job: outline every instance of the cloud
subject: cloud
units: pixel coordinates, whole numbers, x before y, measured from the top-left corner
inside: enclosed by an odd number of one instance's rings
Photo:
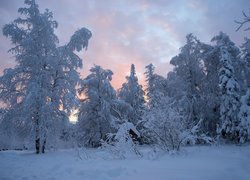
[[[209,42],[212,37],[217,34],[220,30],[224,31],[231,36],[232,40],[239,44],[245,35],[242,31],[236,33],[235,30],[237,26],[233,21],[242,17],[241,10],[245,9],[250,7],[250,3],[246,0],[229,1],[227,0],[180,0],[176,1],[168,0],[136,0],[138,1],[130,0],[125,1],[121,0],[107,0],[103,1],[93,0],[89,1],[85,0],[62,0],[58,1],[52,0],[37,0],[41,11],[48,7],[54,14],[54,19],[58,21],[59,27],[56,31],[61,45],[67,43],[74,31],[82,27],[87,27],[92,31],[93,36],[90,40],[88,51],[79,53],[83,60],[84,68],[80,72],[84,78],[89,72],[90,67],[94,64],[100,65],[114,72],[113,84],[116,89],[120,87],[129,71],[130,66],[133,62],[136,67],[137,74],[141,83],[144,83],[143,75],[146,65],[152,62],[156,67],[156,72],[165,76],[173,68],[169,64],[170,59],[174,56],[178,54],[180,47],[184,45],[186,34],[193,33],[202,41]],[[4,25],[17,17],[17,8],[23,6],[20,1],[12,0],[1,0],[0,5],[0,26]],[[10,48],[10,44],[6,42],[6,38],[0,35],[1,46],[0,47],[0,57],[1,69],[12,65],[5,62],[9,62],[10,56],[6,50]]]

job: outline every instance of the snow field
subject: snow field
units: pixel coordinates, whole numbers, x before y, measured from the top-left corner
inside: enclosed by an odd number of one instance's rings
[[[74,149],[68,150],[60,150],[40,155],[37,155],[29,151],[10,151],[0,152],[0,179],[3,180],[52,180],[126,180],[137,180],[141,179],[146,180],[177,180],[181,179],[190,180],[206,180],[215,179],[232,180],[236,179],[243,180],[250,180],[250,146],[221,146],[217,147],[199,146],[194,147],[185,147],[181,153],[176,155],[160,154],[153,154],[151,150],[147,147],[140,149],[143,154],[142,158],[132,156],[122,160],[112,158],[112,155],[103,150],[97,149],[78,150]]]

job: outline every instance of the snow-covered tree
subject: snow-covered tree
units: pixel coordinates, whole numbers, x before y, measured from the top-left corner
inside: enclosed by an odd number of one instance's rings
[[[81,67],[81,60],[73,51],[87,47],[88,40],[91,36],[91,32],[86,29],[80,29],[81,33],[78,31],[72,36],[70,42],[65,46],[58,48],[58,40],[53,30],[57,27],[57,22],[53,20],[53,15],[48,9],[43,13],[40,12],[35,0],[25,0],[25,4],[29,7],[21,8],[17,11],[26,18],[18,18],[11,23],[4,26],[3,30],[3,34],[11,39],[11,41],[14,46],[10,51],[15,55],[16,61],[16,67],[12,69],[8,69],[4,70],[4,74],[0,79],[0,97],[7,107],[7,112],[1,125],[8,127],[8,131],[12,132],[18,136],[27,139],[35,140],[35,146],[37,154],[43,152],[46,144],[53,144],[52,139],[57,137],[64,125],[68,120],[67,114],[70,110],[70,106],[75,103],[76,93],[74,87],[77,83],[79,78],[76,68]]]
[[[149,136],[152,140],[151,141],[165,151],[176,151],[180,150],[180,147],[185,144],[189,141],[195,142],[195,140],[192,135],[191,130],[188,126],[187,119],[183,116],[181,115],[180,111],[177,107],[173,102],[173,99],[172,99],[168,97],[162,97],[157,106],[152,107],[149,111],[145,113],[143,117],[146,121],[145,125],[147,129]]]
[[[153,64],[151,62],[150,64],[146,66],[146,72],[144,73],[146,78],[147,85],[146,86],[146,94],[149,104],[150,104],[153,98],[154,84],[154,70],[155,68]]]
[[[112,78],[113,72],[110,70],[106,70],[96,65],[90,69],[91,74],[86,77],[82,82],[82,86],[80,92],[82,94],[86,97],[81,103],[81,106],[79,111],[78,118],[77,128],[79,141],[82,145],[91,146],[95,147],[100,145],[100,141],[106,139],[106,134],[115,132],[117,125],[118,118],[114,114],[113,116],[115,110],[112,106],[116,99],[116,93],[110,82]]]
[[[37,153],[44,151],[49,123],[45,121],[48,114],[43,112],[48,112],[49,106],[46,99],[50,97],[50,93],[48,89],[52,80],[49,71],[51,61],[53,61],[56,54],[56,44],[58,40],[54,34],[54,30],[57,26],[56,22],[52,20],[52,14],[48,11],[42,14],[39,12],[38,5],[33,1],[24,1],[30,7],[26,8],[19,8],[19,13],[26,15],[26,19],[17,18],[13,23],[4,26],[3,31],[4,35],[11,38],[12,44],[16,46],[10,50],[16,55],[17,65],[15,69],[8,69],[4,71],[4,74],[1,78],[1,84],[3,87],[1,92],[1,96],[5,103],[9,104],[11,109],[7,115],[11,119],[18,117],[17,122],[19,119],[19,124],[25,124],[22,128],[28,128],[27,134],[32,131],[34,126],[35,135],[36,149]],[[14,114],[17,117],[13,117]]]
[[[146,88],[146,95],[148,102],[149,103],[147,103],[149,107],[153,107],[153,106],[158,104],[158,101],[160,101],[161,97],[167,95],[167,89],[166,91],[167,83],[167,82],[165,78],[159,75],[154,72],[155,66],[154,68],[153,64],[150,64],[146,66],[146,72],[144,73],[146,77],[146,83],[147,81]]]
[[[239,122],[238,115],[239,101],[239,96],[240,88],[236,78],[232,60],[238,60],[236,59],[232,59],[237,57],[238,50],[229,39],[227,35],[221,32],[219,35],[214,37],[212,41],[216,41],[216,45],[220,53],[220,59],[219,80],[219,84],[221,93],[220,116],[220,126],[218,129],[218,133],[224,138],[237,142],[239,141],[239,133],[238,128]]]
[[[83,49],[87,50],[88,42],[92,35],[90,31],[85,28],[81,28],[74,33],[71,37],[69,43],[63,46],[57,47],[58,56],[53,73],[52,91],[53,93],[51,100],[56,106],[56,110],[57,109],[63,108],[63,111],[67,113],[67,117],[71,113],[72,109],[77,106],[77,108],[79,104],[77,96],[77,92],[75,87],[80,83],[80,76],[77,68],[82,68],[82,60],[79,56],[75,54],[75,51],[80,51]]]
[[[122,88],[118,90],[118,97],[123,100],[127,103],[130,104],[133,109],[134,112],[132,113],[134,114],[129,121],[133,123],[136,126],[139,120],[140,120],[143,113],[145,100],[144,99],[144,92],[141,85],[139,85],[137,75],[136,77],[135,67],[133,63],[131,66],[130,73],[130,75],[126,77],[127,82],[125,83],[123,83]]]
[[[217,135],[216,132],[216,126],[219,121],[220,113],[220,94],[219,81],[219,77],[218,73],[220,65],[219,60],[219,55],[218,57],[219,52],[218,49],[210,45],[203,43],[201,45],[202,52],[201,55],[202,61],[204,64],[204,68],[205,76],[202,82],[201,83],[201,101],[202,99],[201,109],[203,120],[203,122],[201,126],[204,131],[209,133],[210,135],[214,137]]]
[[[242,96],[241,99],[241,104],[239,113],[238,117],[240,120],[240,122],[237,128],[237,129],[239,132],[239,141],[240,143],[244,143],[248,141],[249,141],[250,137],[250,90],[249,88],[246,94],[247,95]]]
[[[174,69],[175,76],[171,76],[176,79],[178,76],[179,83],[174,86],[180,86],[181,90],[176,92],[177,93],[179,92],[180,94],[175,94],[174,96],[178,97],[179,104],[183,109],[185,111],[185,115],[189,122],[192,127],[192,123],[196,123],[202,118],[200,112],[201,104],[201,83],[204,78],[204,73],[201,60],[199,55],[201,50],[199,44],[200,44],[199,40],[191,34],[186,35],[187,41],[185,45],[181,49],[180,54],[171,59],[170,63],[175,66]],[[168,79],[170,82],[171,80],[169,77]]]
[[[242,66],[243,73],[245,82],[244,82],[246,87],[250,88],[250,77],[249,79],[250,75],[250,40],[249,38],[245,38],[245,42],[242,44],[241,49],[242,53],[241,55],[241,59],[243,62],[244,66]]]
[[[220,83],[219,73],[221,66],[221,50],[219,44],[224,44],[232,57],[232,64],[234,68],[234,75],[237,81],[240,86],[242,90],[244,85],[245,88],[244,81],[244,77],[242,72],[243,66],[244,68],[242,61],[239,61],[239,50],[226,34],[221,33],[212,39],[212,42],[216,42],[218,44],[214,45],[210,45],[203,43],[201,45],[201,50],[200,57],[204,65],[203,72],[204,70],[205,74],[203,81],[201,83],[201,92],[202,104],[200,104],[203,119],[202,128],[212,136],[216,136],[216,127],[220,120],[220,116],[221,94],[221,90],[219,85]],[[245,91],[243,91],[243,89],[241,93]]]
[[[104,148],[120,159],[124,159],[132,155],[141,155],[137,148],[137,143],[136,145],[134,138],[133,140],[133,135],[137,137],[137,138],[140,137],[140,133],[132,123],[125,121],[124,123],[120,124],[118,129],[116,133],[109,133],[108,136],[107,140],[102,143],[102,147]]]

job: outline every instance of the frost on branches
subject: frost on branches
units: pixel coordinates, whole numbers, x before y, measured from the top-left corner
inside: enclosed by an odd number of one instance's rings
[[[130,157],[134,155],[139,156],[141,156],[141,154],[138,150],[137,148],[136,139],[140,137],[140,133],[132,123],[125,121],[124,123],[120,124],[117,132],[115,133],[109,133],[108,136],[107,140],[102,142],[102,147],[110,152],[118,158],[120,159],[124,159]]]
[[[221,127],[220,132],[223,138],[227,138],[234,141],[238,142],[239,134],[238,130],[239,120],[237,114],[239,106],[239,86],[234,76],[234,68],[233,68],[230,55],[227,50],[223,45],[220,49],[221,55],[220,64],[221,62],[221,67],[219,71],[219,75],[221,92],[221,102],[220,111]]]
[[[123,100],[131,106],[133,110],[133,116],[128,119],[131,122],[136,126],[141,119],[141,117],[143,114],[145,103],[144,96],[144,92],[141,85],[139,85],[137,75],[136,77],[135,67],[133,63],[131,66],[130,72],[130,76],[128,76],[126,77],[127,81],[126,83],[123,83],[122,88],[118,90],[118,95],[119,99]]]
[[[79,142],[83,145],[95,147],[100,146],[101,139],[106,139],[106,134],[114,132],[118,118],[111,113],[113,109],[112,105],[116,99],[116,93],[114,89],[111,85],[110,82],[112,78],[113,72],[110,70],[104,70],[99,66],[95,66],[90,69],[91,74],[86,77],[82,82],[82,86],[80,91],[86,98],[82,101],[78,116],[77,130]]]
[[[73,52],[87,47],[89,38],[91,37],[91,32],[84,28],[76,32],[71,38],[70,42],[66,46],[58,47],[58,41],[57,37],[54,33],[55,28],[57,28],[57,22],[53,20],[53,15],[48,9],[42,14],[34,0],[26,0],[25,4],[29,7],[25,8],[19,8],[18,12],[25,17],[15,19],[12,23],[5,25],[3,29],[3,34],[11,39],[13,47],[10,51],[15,55],[16,64],[15,68],[4,70],[4,75],[0,77],[0,98],[7,108],[0,127],[4,129],[7,135],[14,139],[17,137],[22,139],[28,143],[28,147],[36,147],[36,153],[44,153],[45,147],[55,145],[61,133],[68,123],[68,115],[73,107],[77,104],[76,97],[76,92],[75,87],[79,81],[79,75],[76,70],[82,66],[81,59]],[[30,142],[36,142],[31,144]]]
[[[186,36],[187,41],[185,45],[181,49],[180,54],[171,59],[170,63],[175,66],[173,71],[176,75],[182,82],[177,84],[180,88],[175,94],[175,98],[182,98],[177,101],[181,102],[179,104],[186,112],[188,120],[190,124],[196,123],[200,120],[203,115],[201,109],[203,104],[201,94],[202,96],[202,82],[204,78],[205,74],[202,66],[202,62],[200,57],[200,53],[201,49],[199,40],[194,36],[191,33]],[[181,93],[177,94],[179,90]]]
[[[239,69],[240,65],[239,56],[240,51],[225,33],[221,32],[211,40],[217,44],[214,47],[215,51],[219,59],[219,66],[218,70],[220,94],[220,115],[219,122],[217,126],[217,132],[219,136],[225,139],[235,143],[239,143],[239,134],[238,127],[240,120],[238,116],[240,101],[240,87],[238,82],[238,78],[241,79],[240,74],[242,73],[235,73],[240,71],[234,69]]]
[[[186,122],[184,117],[179,113],[175,107],[171,107],[171,100],[167,97],[162,97],[161,102],[152,108],[147,112],[145,114],[143,118],[147,120],[145,125],[149,132],[150,136],[153,140],[153,142],[157,144],[159,147],[165,151],[178,151],[183,144],[185,144],[190,137],[190,132],[188,132],[187,127],[187,122]]]
[[[240,109],[239,114],[240,123],[237,130],[239,131],[239,138],[240,143],[244,143],[248,141],[250,138],[250,90],[249,88],[246,94],[247,95],[242,96],[241,99],[241,105]]]
[[[245,42],[243,43],[241,47],[242,53],[241,52],[242,59],[244,66],[242,66],[243,76],[244,74],[245,85],[248,87],[250,87],[250,77],[249,79],[250,75],[250,40],[249,38],[245,38]]]

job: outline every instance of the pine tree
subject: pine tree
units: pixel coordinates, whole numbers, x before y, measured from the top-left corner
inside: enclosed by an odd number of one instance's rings
[[[122,88],[118,90],[118,97],[123,100],[127,103],[130,104],[133,109],[134,113],[134,115],[131,120],[128,121],[132,122],[135,126],[137,125],[139,120],[140,120],[143,113],[145,100],[144,99],[144,92],[141,85],[138,84],[138,79],[136,75],[134,63],[133,65],[132,63],[130,71],[130,76],[127,76],[126,78],[127,82],[125,83],[123,83]]]

